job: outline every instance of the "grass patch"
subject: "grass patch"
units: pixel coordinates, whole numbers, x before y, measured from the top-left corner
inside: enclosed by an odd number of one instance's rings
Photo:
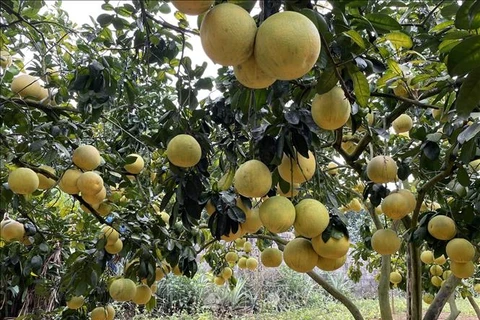
[[[321,308],[307,308],[282,312],[265,313],[252,315],[234,316],[235,319],[244,320],[324,320],[342,320],[353,319],[346,308],[341,304],[337,302],[325,302]],[[365,319],[380,319],[380,311],[378,305],[378,300],[368,299],[362,299],[354,301]],[[189,315],[184,314],[161,318],[167,320],[219,320],[219,318],[209,313],[201,313],[203,314]],[[459,319],[463,316],[475,316],[475,313],[467,299],[458,298],[456,301],[458,309],[461,311]],[[405,313],[407,309],[406,300],[402,298],[395,298],[394,304],[395,310],[395,315],[399,316]],[[135,318],[137,320],[160,320],[160,318],[149,318],[140,316]],[[450,313],[448,302],[443,311],[446,314]],[[428,309],[428,305],[424,304],[423,308],[424,312]],[[480,298],[475,298],[476,302],[480,305]]]

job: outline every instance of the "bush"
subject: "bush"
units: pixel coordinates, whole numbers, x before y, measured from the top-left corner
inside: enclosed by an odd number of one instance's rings
[[[158,283],[157,298],[157,306],[156,311],[162,315],[170,315],[182,313],[192,314],[200,312],[204,305],[206,290],[210,283],[203,272],[202,274],[197,274],[193,279],[183,276],[177,276],[169,275]]]

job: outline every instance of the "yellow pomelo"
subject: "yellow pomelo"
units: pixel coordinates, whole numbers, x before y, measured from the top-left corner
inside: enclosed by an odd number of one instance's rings
[[[358,212],[362,210],[363,207],[359,199],[358,198],[354,198],[348,203],[347,208],[352,211]]]
[[[174,7],[179,11],[185,14],[190,15],[197,15],[201,14],[205,12],[213,5],[215,1],[213,0],[172,0],[171,2]]]
[[[316,166],[316,162],[314,154],[310,150],[308,153],[309,157],[307,158],[303,157],[298,151],[295,158],[291,158],[284,154],[281,163],[278,167],[278,172],[282,179],[291,184],[294,183],[302,183],[311,179],[315,172]]]
[[[266,88],[273,84],[277,80],[263,71],[257,63],[254,54],[244,62],[234,67],[234,74],[237,80],[243,85],[248,88],[255,89],[259,89]]]
[[[457,232],[456,227],[454,220],[449,217],[442,215],[437,215],[428,222],[428,232],[435,238],[439,240],[449,240],[454,238]]]
[[[102,236],[100,237],[105,237],[107,241],[107,244],[113,244],[118,240],[120,235],[119,234],[115,229],[110,226],[104,226],[102,229]]]
[[[329,162],[326,168],[326,172],[330,175],[333,176],[337,174],[338,174],[338,165],[334,162]]]
[[[390,229],[378,229],[373,235],[371,239],[371,243],[373,250],[382,255],[390,255],[396,253],[400,248],[401,244],[401,240],[398,236],[396,232]]]
[[[91,320],[107,320],[107,310],[103,307],[98,307],[94,309],[93,309],[91,313]]]
[[[115,316],[115,310],[112,305],[110,305],[110,304],[106,306],[105,309],[107,313],[107,317],[106,320],[113,320]]]
[[[133,299],[136,293],[136,285],[132,280],[128,279],[121,278],[113,281],[109,288],[109,293],[113,300],[118,301],[129,301]]]
[[[451,260],[450,265],[450,269],[454,275],[458,278],[468,278],[474,275],[475,271],[475,267],[472,261],[469,261],[465,263],[459,263]]]
[[[56,182],[54,179],[46,177],[46,176],[40,173],[36,173],[39,180],[39,184],[38,189],[43,190],[49,189],[53,187],[54,186]],[[54,175],[56,174],[55,169],[49,166],[43,165],[42,165],[38,167],[40,168],[38,169],[42,169]]]
[[[260,67],[268,74],[276,79],[285,80],[291,80],[302,77],[311,70],[319,57],[321,45],[319,33],[315,25],[305,16],[299,13],[292,11],[285,11],[275,14],[267,18],[260,26],[258,30],[255,42],[255,57]]]
[[[476,283],[473,288],[476,293],[480,293],[480,283]]]
[[[441,265],[445,264],[446,263],[446,259],[445,255],[442,254],[442,255],[437,258],[434,259],[434,264]]]
[[[326,207],[320,202],[314,199],[302,199],[295,207],[295,220],[293,224],[295,230],[298,234],[307,238],[312,238],[317,236],[321,234],[327,227],[330,221],[328,212]]]
[[[6,69],[10,66],[12,62],[12,58],[8,51],[0,51],[0,67],[4,68],[2,69]]]
[[[81,169],[86,170],[93,170],[97,168],[101,163],[101,157],[99,152],[97,148],[91,145],[82,145],[77,148],[73,151],[72,159],[74,164]]]
[[[30,194],[34,192],[38,188],[39,184],[39,179],[36,173],[32,170],[28,168],[19,168],[14,170],[9,174],[8,179],[8,183],[9,187],[14,193],[19,194]]]
[[[398,168],[396,163],[391,157],[387,156],[376,156],[368,163],[367,168],[367,174],[370,180],[371,180],[375,183],[383,183],[394,182],[396,178]]]
[[[254,257],[249,257],[246,261],[246,268],[253,271],[254,270],[258,267],[258,263],[257,259],[253,258]]]
[[[247,253],[251,252],[252,248],[252,243],[248,242],[245,242],[243,246],[243,250]]]
[[[73,309],[74,310],[78,309],[82,307],[84,303],[84,297],[82,296],[74,296],[70,298],[70,299],[66,304],[69,309]]]
[[[375,208],[375,212],[378,216],[379,215],[383,214],[383,212],[381,208],[381,205],[380,205],[376,207]]]
[[[335,87],[328,92],[320,95],[315,95],[312,104],[311,110],[313,119],[319,127],[325,130],[334,130],[339,128],[346,124],[350,116],[351,108],[350,102],[345,96],[344,91],[339,87]]]
[[[452,273],[451,270],[445,270],[442,275],[442,278],[445,280],[449,278]]]
[[[396,284],[401,283],[402,279],[402,275],[397,271],[394,271],[390,273],[390,282],[394,284]]]
[[[476,159],[478,160],[474,160],[469,163],[469,165],[473,170],[480,171],[480,159]]]
[[[151,288],[147,285],[146,284],[136,285],[135,295],[132,300],[135,304],[139,305],[143,305],[149,302],[151,298],[152,294]]]
[[[401,189],[397,191],[397,192],[401,194],[404,198],[408,204],[409,210],[409,212],[413,212],[416,206],[416,199],[412,192],[406,189]]]
[[[433,294],[427,293],[423,296],[423,301],[427,304],[431,304],[433,302],[434,298]]]
[[[406,114],[402,114],[396,119],[392,122],[392,126],[395,132],[398,134],[410,131],[411,130],[413,126],[413,122],[412,118],[408,115]]]
[[[179,134],[170,140],[169,144],[168,142],[166,153],[168,158],[171,163],[178,167],[187,168],[195,166],[199,162],[201,158],[202,152],[201,147],[197,140],[193,136],[185,134]]]
[[[8,220],[3,220],[0,225],[0,238],[4,239],[7,242],[15,241],[19,241],[22,240],[25,235],[25,231],[24,226],[23,224],[15,220],[10,219]]]
[[[12,80],[11,87],[11,91],[16,94],[18,94],[22,97],[30,97],[38,100],[41,94],[42,88],[39,82],[38,78],[28,75],[19,75]]]
[[[356,149],[356,144],[354,142],[350,141],[346,141],[341,143],[341,148],[348,154],[352,154]]]
[[[321,256],[327,258],[332,259],[336,259],[346,255],[350,246],[350,242],[348,238],[344,236],[339,239],[333,237],[329,238],[327,242],[323,242],[322,235],[312,238],[312,245],[316,253]]]
[[[132,174],[138,174],[143,170],[144,166],[144,160],[141,155],[135,154],[130,154],[126,157],[136,157],[135,161],[132,163],[126,164],[124,165],[124,169],[128,172]]]
[[[230,263],[235,263],[238,259],[238,254],[235,252],[228,252],[225,256],[225,260]]]
[[[296,214],[294,205],[292,203],[288,198],[280,196],[275,196],[270,198],[269,198],[262,203],[259,209],[259,214],[261,221],[265,228],[271,232],[278,233],[285,232],[292,226],[295,221]]]
[[[106,197],[106,189],[107,188],[103,187],[100,192],[97,193],[92,195],[86,194],[82,194],[82,199],[86,201],[88,203],[92,205],[98,205],[104,201]]]
[[[261,252],[261,256],[260,257],[262,264],[266,267],[276,267],[280,266],[283,260],[283,255],[281,251],[279,249],[275,248],[267,248]]]
[[[400,219],[404,217],[410,213],[411,208],[409,204],[403,195],[397,192],[395,192],[390,194],[382,201],[381,208],[384,214],[389,217],[393,219]]]
[[[252,198],[257,197],[262,197],[266,195],[270,189],[272,185],[272,178],[271,173],[266,165],[260,161],[256,160],[249,160],[239,166],[235,173],[234,180],[234,186],[237,192],[241,195]]]
[[[245,233],[242,229],[241,225],[239,223],[237,232],[233,232],[233,230],[230,230],[230,233],[227,235],[223,235],[221,236],[221,240],[223,240],[227,242],[235,241],[237,239],[242,237]]]
[[[239,257],[238,263],[239,264],[237,264],[240,269],[244,269],[248,268],[246,266],[247,258],[245,257],[241,257],[240,259]]]
[[[221,286],[225,284],[225,280],[224,278],[220,276],[216,276],[214,279],[214,283],[219,286]]]
[[[401,97],[408,98],[409,96],[409,92],[406,83],[402,81],[399,81],[398,83],[393,89],[394,94]]]
[[[158,289],[158,285],[155,283],[153,284],[152,284],[150,288],[152,293],[152,295],[156,293]]]
[[[434,201],[426,200],[425,199],[422,203],[420,210],[420,212],[433,211],[435,211],[441,208],[440,204]]]
[[[183,275],[183,273],[180,269],[178,264],[172,269],[172,273],[177,276],[179,276]]]
[[[313,270],[316,265],[318,261],[318,255],[313,248],[312,243],[308,240],[304,238],[296,238],[292,240],[285,246],[283,254],[283,258],[288,267],[295,271],[304,273]]]
[[[226,280],[230,279],[232,277],[233,273],[232,269],[229,267],[225,267],[222,271],[221,276]]]
[[[109,204],[105,202],[103,202],[99,204],[97,209],[96,210],[99,215],[103,217],[105,217],[110,213],[112,209],[112,205]]]
[[[318,260],[316,266],[320,269],[326,271],[333,271],[338,269],[342,266],[343,266],[347,258],[347,255],[344,256],[336,259],[330,259],[319,256],[318,255]]]
[[[240,198],[238,198],[237,201],[237,206],[239,207],[245,212],[246,218],[245,222],[241,224],[241,226],[242,230],[246,233],[256,233],[263,225],[261,219],[260,220],[259,209],[257,208],[247,209],[241,202]]]
[[[205,209],[208,215],[211,216],[216,210],[215,206],[214,206],[210,200],[206,202]]]
[[[257,28],[255,21],[249,14],[249,13],[239,6],[228,3],[222,3],[209,10],[204,17],[200,29],[200,37],[203,49],[208,57],[215,63],[225,66],[235,66],[240,64],[247,60],[253,53],[255,39]]]
[[[86,207],[86,205],[82,204],[80,205],[80,209],[84,211],[86,213],[91,213],[91,210]],[[100,205],[95,205],[89,204],[92,209],[94,210],[98,210],[99,206]]]
[[[437,276],[432,276],[431,279],[431,283],[436,287],[440,287],[442,285],[442,281],[443,281],[441,277]]]
[[[121,239],[119,239],[112,244],[107,244],[105,247],[105,251],[113,255],[116,254],[118,254],[123,248],[123,243]]]
[[[475,253],[475,248],[468,240],[460,238],[456,238],[451,240],[447,243],[446,250],[447,256],[453,261],[460,263],[465,263],[473,260]]]
[[[83,195],[92,195],[96,194],[101,191],[104,186],[102,177],[97,173],[92,171],[87,171],[89,172],[85,172],[80,175],[77,181],[77,186],[80,191],[83,197]]]
[[[373,126],[375,121],[375,117],[374,113],[368,113],[366,116],[368,125],[371,126]]]
[[[284,193],[281,188],[280,185],[277,185],[277,194],[285,197],[290,198],[294,197],[298,195],[300,190],[300,184],[298,183],[293,183],[293,190],[291,189],[292,184],[288,184],[289,187],[287,191]]]
[[[445,122],[448,121],[448,114],[446,113],[444,113],[444,109],[442,108],[438,108],[440,109],[432,109],[432,115],[434,119],[441,122]]]
[[[155,281],[158,281],[165,277],[165,272],[162,268],[158,267],[157,266],[155,273]]]
[[[246,239],[245,238],[241,238],[236,240],[235,241],[235,247],[238,248],[243,248],[244,244],[246,243]]]
[[[422,252],[420,256],[420,259],[423,263],[428,264],[433,264],[434,260],[434,255],[432,251],[427,250],[427,251]]]
[[[441,276],[443,273],[443,268],[441,266],[437,265],[432,265],[429,270],[432,275],[435,276]]]

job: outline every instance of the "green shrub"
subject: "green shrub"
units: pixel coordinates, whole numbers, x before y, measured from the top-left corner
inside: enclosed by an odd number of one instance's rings
[[[157,298],[157,305],[156,312],[157,312],[163,315],[171,315],[181,313],[193,314],[200,312],[204,304],[206,290],[210,283],[203,272],[202,274],[197,274],[193,279],[183,276],[177,276],[169,275],[158,283]]]

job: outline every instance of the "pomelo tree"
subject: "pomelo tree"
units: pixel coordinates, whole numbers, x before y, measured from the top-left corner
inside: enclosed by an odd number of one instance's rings
[[[378,290],[382,319],[392,319],[388,296],[391,282],[407,291],[409,320],[422,318],[422,293],[432,302],[424,318],[435,319],[463,279],[473,277],[477,273],[480,197],[480,109],[480,1],[472,1],[302,1],[166,1],[138,0],[102,4],[103,13],[81,26],[73,24],[59,2],[5,0],[1,7],[1,147],[2,153],[0,210],[3,214],[0,252],[2,316],[26,315],[36,308],[44,316],[62,313],[63,318],[111,319],[114,315],[109,301],[133,301],[153,309],[156,298],[148,299],[156,283],[168,272],[191,277],[197,272],[200,255],[211,266],[216,284],[235,283],[234,266],[256,270],[259,260],[249,255],[253,238],[262,252],[274,244],[284,252],[283,260],[293,270],[305,272],[348,308],[356,320],[363,318],[355,304],[321,278],[314,268],[333,270],[343,265],[348,254],[359,262],[348,271],[352,278],[360,277],[362,263],[381,271]],[[363,221],[358,230],[362,240],[351,245],[343,211],[360,211]],[[191,61],[198,49],[190,41],[198,36],[209,60],[198,66]],[[265,266],[278,265],[278,250],[272,258],[265,257]],[[208,64],[219,67],[216,76],[204,74]],[[381,247],[384,235],[392,240],[391,247]],[[432,259],[422,259],[421,252],[432,251]],[[460,291],[468,297],[468,289],[462,284]],[[186,15],[199,15],[196,22]],[[293,229],[297,238],[285,233]]]

